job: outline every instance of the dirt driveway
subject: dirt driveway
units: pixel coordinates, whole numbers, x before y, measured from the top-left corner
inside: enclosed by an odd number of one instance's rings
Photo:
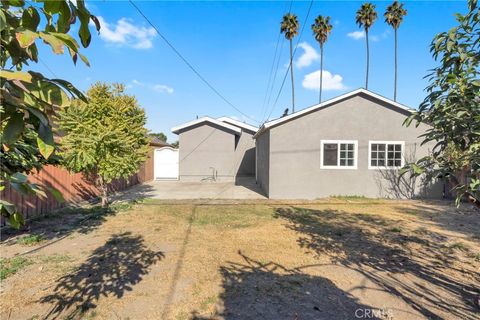
[[[475,306],[474,300],[480,289],[480,216],[468,210],[457,210],[449,205],[407,201],[329,199],[315,202],[277,202],[268,200],[240,201],[217,200],[200,202],[147,200],[133,205],[121,203],[108,213],[97,208],[73,210],[67,213],[35,222],[27,233],[19,234],[4,234],[2,242],[2,286],[0,295],[1,319],[308,319],[370,319],[374,318],[409,319],[478,319],[480,310]]]

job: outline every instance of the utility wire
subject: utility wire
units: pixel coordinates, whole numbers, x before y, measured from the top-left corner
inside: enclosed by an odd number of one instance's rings
[[[283,88],[289,71],[293,64],[294,63],[290,63],[288,67],[285,74],[280,88],[274,103],[272,106],[271,110],[267,118],[267,120],[269,119],[276,106],[277,103]],[[293,53],[292,56],[292,62],[297,50],[298,46],[305,28],[313,3],[314,0],[311,0],[302,28],[298,39]]]
[[[231,107],[244,116],[249,119],[257,123],[261,123],[243,112],[232,103],[228,100],[204,78],[188,60],[176,49],[173,45],[157,28],[146,16],[135,3],[131,0],[129,0],[130,3],[147,22],[156,32],[164,41],[176,54],[192,71],[196,74],[198,78],[204,82],[212,91],[226,103]]]
[[[271,97],[273,89],[276,79],[277,75],[282,51],[284,42],[282,41],[278,55],[278,61],[276,62],[277,56],[278,47],[280,40],[281,36],[281,32],[279,31],[275,48],[274,58],[273,59],[269,77],[267,84],[267,88],[265,94],[262,106],[262,115],[261,119],[263,123],[267,111],[270,104]],[[292,6],[293,0],[291,0],[288,11],[290,13]],[[275,68],[275,62],[276,66],[274,76],[272,82],[272,77],[274,66]],[[286,2],[287,6],[285,8],[287,10],[288,2]],[[268,103],[267,100],[267,95],[268,97]]]

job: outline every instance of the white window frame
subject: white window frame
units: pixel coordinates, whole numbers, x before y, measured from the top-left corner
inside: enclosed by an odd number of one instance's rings
[[[323,169],[332,169],[351,170],[355,170],[357,169],[358,157],[358,140],[321,140],[320,143],[320,168]],[[354,156],[353,160],[354,164],[353,166],[340,166],[340,144],[353,144],[354,146]],[[336,166],[324,165],[323,162],[324,154],[324,150],[323,148],[324,144],[336,144],[338,145],[337,164]]]
[[[371,170],[382,170],[387,169],[392,170],[399,169],[403,167],[405,163],[404,157],[405,149],[405,141],[383,141],[371,140],[373,141],[369,141],[368,154],[368,169]],[[387,165],[388,157],[388,144],[392,145],[399,144],[401,145],[401,165],[399,166],[372,166],[371,164],[371,160],[372,144],[384,144],[386,145],[385,152],[385,162]]]

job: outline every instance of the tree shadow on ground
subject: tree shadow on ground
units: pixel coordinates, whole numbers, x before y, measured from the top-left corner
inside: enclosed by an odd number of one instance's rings
[[[298,244],[316,255],[329,257],[335,263],[357,270],[392,294],[399,297],[427,318],[435,319],[447,317],[473,319],[478,316],[474,300],[480,286],[480,277],[477,264],[474,259],[468,260],[471,264],[459,266],[455,263],[458,258],[457,253],[445,244],[445,236],[431,231],[407,232],[397,227],[399,222],[374,215],[334,210],[317,210],[295,207],[276,209],[275,216],[287,221],[287,227],[299,233]]]
[[[223,278],[223,292],[220,296],[220,301],[217,305],[216,315],[210,316],[204,316],[194,310],[190,318],[194,320],[219,319],[231,320],[256,319],[355,319],[355,313],[359,314],[372,308],[357,302],[356,298],[336,287],[330,280],[317,276],[309,275],[301,272],[301,268],[289,269],[279,264],[272,262],[260,262],[246,256],[239,252],[245,263],[228,262],[229,265],[219,268]],[[370,319],[379,319],[373,315]],[[384,312],[380,310],[376,312]]]
[[[104,208],[99,205],[82,206],[72,205],[55,211],[50,214],[39,216],[31,220],[24,226],[20,229],[7,228],[2,230],[0,244],[5,245],[13,245],[19,237],[31,235],[39,235],[44,241],[53,240],[53,242],[41,242],[38,247],[32,249],[36,250],[46,245],[50,245],[76,232],[82,234],[87,234],[99,228],[108,218],[122,211],[131,210],[136,204],[141,203],[141,200],[128,200],[130,201],[116,202],[111,204],[108,208]]]
[[[101,297],[113,296],[120,299],[127,291],[131,291],[136,284],[140,282],[149,271],[149,267],[164,257],[163,252],[154,252],[146,247],[142,236],[126,232],[113,235],[104,245],[96,249],[75,271],[60,278],[52,293],[40,299],[40,302],[53,305],[44,318],[53,319],[65,314],[68,319],[81,318],[86,311],[96,308],[97,303]]]
[[[448,230],[462,234],[468,238],[480,239],[480,212],[476,209],[471,208],[470,204],[462,204],[459,209],[455,205],[453,201],[424,201],[421,203],[415,203],[408,207],[398,206],[394,209],[400,212],[419,217],[430,224],[434,224],[443,229]]]

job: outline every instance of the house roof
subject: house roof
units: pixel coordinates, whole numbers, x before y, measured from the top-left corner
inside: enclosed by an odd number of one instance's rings
[[[197,125],[203,123],[210,123],[214,125],[219,126],[233,133],[238,135],[241,134],[241,129],[237,126],[232,125],[222,121],[208,117],[202,117],[192,121],[184,123],[171,129],[172,133],[179,134],[179,132],[183,130]]]
[[[258,131],[258,127],[242,122],[228,117],[221,117],[217,119],[217,120],[230,124],[232,124],[243,129],[250,130],[248,131],[256,132]]]
[[[260,129],[256,133],[252,138],[257,138],[260,134],[271,128],[282,124],[289,121],[303,116],[310,113],[321,109],[336,103],[342,100],[350,98],[359,94],[364,94],[366,95],[384,102],[390,105],[400,111],[414,112],[414,110],[406,106],[375,93],[365,89],[362,88],[352,91],[331,99],[316,105],[312,106],[291,114],[287,116],[283,117],[264,123]]]
[[[170,146],[170,144],[162,140],[157,137],[150,136],[150,145],[153,146],[161,147]]]

